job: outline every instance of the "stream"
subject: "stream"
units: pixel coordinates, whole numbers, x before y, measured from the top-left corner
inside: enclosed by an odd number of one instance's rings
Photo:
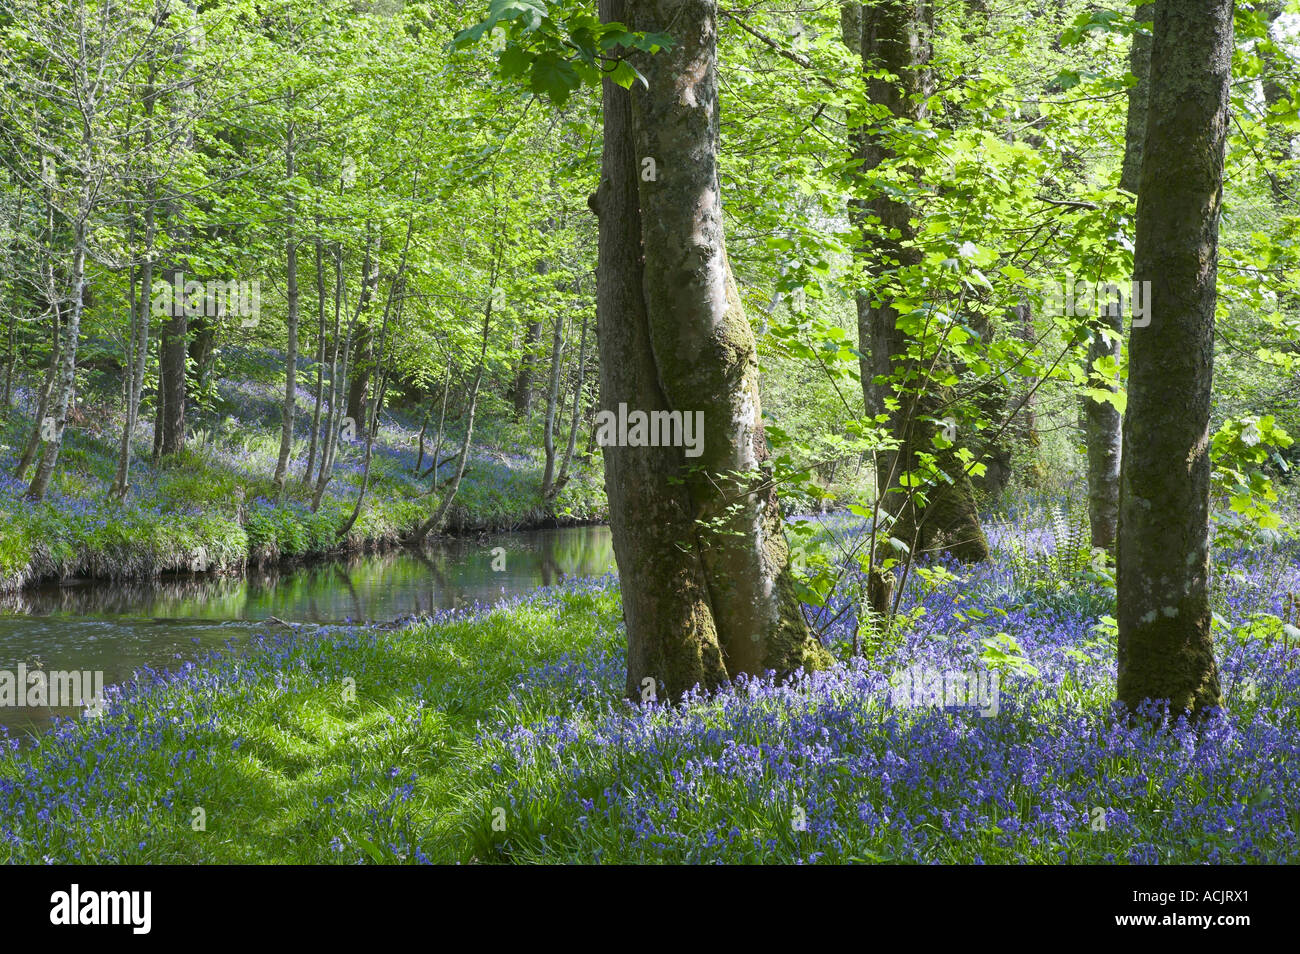
[[[381,621],[478,603],[489,604],[576,576],[600,575],[615,570],[610,530],[600,525],[450,539],[421,551],[399,550],[307,564],[282,570],[251,571],[247,576],[231,578],[180,575],[146,583],[75,580],[35,587],[0,598],[0,679],[7,671],[17,686],[19,670],[102,672],[105,686],[122,682],[140,667],[176,668],[230,642],[245,641],[256,624],[272,617],[292,623],[335,623]],[[0,704],[0,723],[16,736],[47,729],[56,715],[78,715],[79,708]]]

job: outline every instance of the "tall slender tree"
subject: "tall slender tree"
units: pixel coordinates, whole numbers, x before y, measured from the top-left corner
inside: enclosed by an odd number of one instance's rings
[[[1133,710],[1145,700],[1168,700],[1173,711],[1199,714],[1220,702],[1220,687],[1211,638],[1209,595],[1209,429],[1214,340],[1218,238],[1233,39],[1232,0],[1156,0],[1154,14],[1149,99],[1139,187],[1134,280],[1151,283],[1149,325],[1133,329],[1130,341],[1128,404],[1124,422],[1118,545],[1118,700]]]
[[[949,366],[941,353],[920,359],[911,353],[915,342],[898,324],[899,312],[889,294],[878,288],[859,292],[857,299],[862,384],[867,410],[874,415],[887,414],[897,447],[877,456],[877,484],[884,508],[896,518],[890,535],[923,552],[945,551],[968,563],[988,558],[988,545],[980,524],[968,470],[951,448],[938,454],[945,478],[917,493],[909,476],[919,472],[918,454],[934,452],[938,415],[951,404],[952,390],[939,384]],[[849,0],[841,6],[843,41],[858,58],[865,78],[868,102],[891,116],[910,124],[924,117],[931,84],[929,68],[933,14],[929,0],[886,0],[865,4]],[[869,277],[878,279],[919,263],[922,254],[915,244],[914,211],[904,197],[882,193],[850,200],[851,216],[861,233],[857,254]],[[894,156],[875,118],[857,117],[850,140],[859,176],[872,171]]]
[[[1114,550],[1117,535],[1122,437],[1122,415],[1114,402],[1084,397],[1085,437],[1087,452],[1089,517],[1091,544],[1094,549]],[[1130,50],[1130,70],[1136,81],[1128,91],[1125,140],[1120,187],[1136,195],[1139,188],[1146,123],[1151,45],[1150,32],[1140,29],[1134,33]],[[1104,359],[1110,359],[1117,367],[1122,355],[1123,315],[1116,302],[1107,302],[1093,324],[1087,366],[1091,371]],[[1139,26],[1149,21],[1153,7],[1145,2],[1136,8],[1133,19]]]

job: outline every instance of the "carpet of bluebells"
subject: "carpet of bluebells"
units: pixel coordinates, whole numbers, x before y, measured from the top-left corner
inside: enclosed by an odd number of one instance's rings
[[[1163,718],[1159,730],[1135,727],[1112,712],[1116,646],[1106,579],[1090,572],[1052,582],[1051,559],[1015,566],[1003,560],[942,575],[912,592],[911,608],[925,611],[893,653],[869,663],[860,659],[790,684],[758,679],[716,696],[632,713],[612,696],[623,674],[617,654],[579,654],[531,673],[516,686],[513,702],[526,709],[556,695],[574,700],[572,707],[539,723],[508,722],[488,727],[480,741],[496,752],[494,767],[512,810],[531,816],[548,806],[523,834],[481,832],[502,856],[649,861],[1211,863],[1296,861],[1300,813],[1300,651],[1282,626],[1260,625],[1262,614],[1284,614],[1287,595],[1300,589],[1300,568],[1294,547],[1225,554],[1216,584],[1215,606],[1226,707],[1201,727]],[[973,708],[895,706],[889,676],[903,667],[966,671],[989,663],[981,649],[994,634],[1009,634],[1023,652],[1022,673],[1002,671],[999,713],[987,718]],[[1019,544],[1048,557],[1055,543],[1050,527],[1019,536]],[[1005,526],[992,542],[1006,544]]]
[[[624,676],[616,581],[574,580],[498,608],[478,607],[396,627],[343,627],[267,634],[245,653],[172,674],[146,673],[115,696],[108,715],[96,722],[64,723],[35,747],[0,758],[0,859],[32,861],[643,862],[1279,863],[1300,860],[1300,659],[1290,595],[1300,590],[1300,548],[1285,539],[1218,556],[1214,590],[1215,629],[1226,706],[1199,726],[1159,718],[1139,728],[1119,719],[1111,707],[1115,676],[1113,586],[1105,569],[1060,558],[1060,527],[1022,523],[990,528],[996,558],[979,567],[933,567],[913,576],[902,603],[909,622],[900,639],[864,657],[791,681],[753,679],[716,694],[635,707],[621,699]],[[891,676],[917,665],[938,670],[995,669],[1001,682],[996,716],[968,706],[903,706],[891,692]],[[842,660],[853,623],[845,611],[823,636]],[[828,532],[854,533],[849,521],[831,519]],[[193,829],[196,807],[205,812],[206,831]]]

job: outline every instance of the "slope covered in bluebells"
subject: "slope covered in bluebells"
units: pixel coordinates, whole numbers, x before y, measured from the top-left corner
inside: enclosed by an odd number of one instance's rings
[[[432,491],[432,478],[416,472],[428,470],[435,443],[431,429],[420,461],[418,414],[400,409],[381,414],[364,503],[356,522],[345,536],[340,535],[362,488],[365,450],[363,437],[343,445],[318,509],[312,512],[312,490],[295,481],[281,494],[270,479],[279,445],[282,386],[270,379],[274,355],[242,354],[197,418],[195,437],[180,458],[151,464],[146,452],[133,461],[130,492],[121,504],[107,494],[114,476],[121,420],[110,399],[115,380],[106,379],[84,399],[84,424],[69,431],[61,470],[43,502],[23,500],[27,483],[12,476],[31,427],[33,395],[20,387],[17,408],[0,418],[0,589],[71,576],[144,580],[165,572],[197,569],[240,571],[244,566],[395,543],[435,511],[445,490]],[[553,507],[543,507],[538,492],[544,460],[522,435],[508,428],[478,428],[463,481],[445,521],[446,530],[501,529],[555,521],[599,520],[606,510],[599,469],[586,460],[575,461],[574,474]],[[307,465],[312,422],[311,394],[305,382],[299,390],[291,474],[302,475]],[[142,420],[136,434],[137,448],[149,448],[153,426]],[[460,435],[446,436],[441,458],[460,450]],[[454,465],[444,465],[441,472],[445,484]]]
[[[1227,706],[1198,727],[1166,720],[1157,730],[1126,725],[1113,714],[1115,647],[1110,580],[1072,552],[1069,529],[1027,516],[992,533],[1001,559],[975,569],[931,566],[904,595],[911,625],[896,644],[795,682],[759,678],[679,705],[627,706],[616,581],[573,581],[497,609],[480,608],[391,627],[340,627],[267,635],[246,655],[170,676],[150,673],[115,697],[107,717],[69,724],[0,762],[0,859],[32,861],[302,861],[1115,862],[1291,862],[1300,858],[1300,654],[1289,618],[1300,583],[1300,549],[1284,540],[1218,556],[1214,592],[1218,651]],[[919,670],[997,673],[996,714],[968,705],[910,705],[894,691],[899,673]],[[825,638],[842,658],[852,611],[842,614]],[[194,831],[194,808],[203,808],[206,830]]]

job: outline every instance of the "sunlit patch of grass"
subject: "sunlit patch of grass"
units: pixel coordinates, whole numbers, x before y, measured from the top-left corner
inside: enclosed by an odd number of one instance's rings
[[[501,712],[514,684],[528,672],[578,646],[607,645],[616,629],[616,602],[610,591],[580,586],[546,599],[400,629],[344,627],[267,637],[244,657],[135,686],[102,721],[65,725],[29,749],[0,759],[0,861],[239,862],[465,861],[473,855],[461,832],[464,812],[491,811],[486,801],[476,807],[473,777],[483,758],[476,734],[481,721]],[[194,831],[195,808],[202,808],[206,830]]]

